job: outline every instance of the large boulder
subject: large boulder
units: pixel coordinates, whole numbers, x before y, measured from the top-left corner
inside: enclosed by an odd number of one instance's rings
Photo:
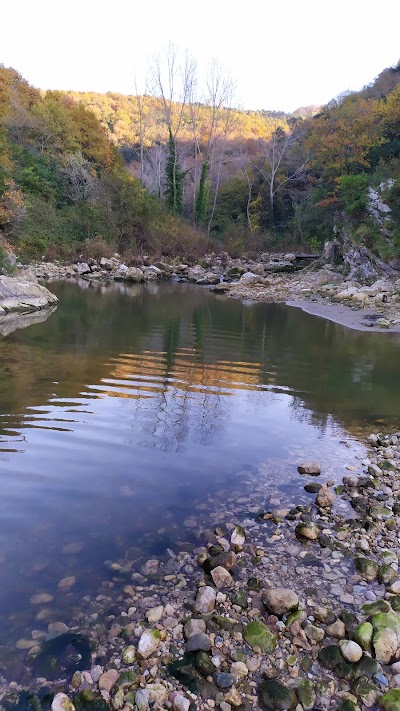
[[[20,277],[14,277],[0,276],[0,316],[10,312],[29,312],[41,309],[57,304],[58,300],[56,296],[43,286],[33,282],[25,280]]]

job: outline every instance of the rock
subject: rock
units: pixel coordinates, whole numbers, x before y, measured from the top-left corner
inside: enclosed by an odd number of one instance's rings
[[[199,673],[206,677],[212,675],[215,671],[215,667],[207,653],[204,651],[198,651],[196,655],[194,664]]]
[[[309,482],[311,483],[307,483],[304,487],[304,490],[308,493],[318,493],[322,486],[321,484],[314,482]]]
[[[46,593],[40,593],[33,595],[30,599],[30,604],[34,606],[42,605],[43,604],[47,604],[53,601],[54,599],[55,598],[51,595]]]
[[[344,623],[339,619],[326,627],[326,633],[331,637],[339,639],[344,639],[346,633],[346,629]]]
[[[168,690],[163,684],[159,683],[149,683],[146,687],[146,691],[148,692],[150,701],[155,708],[165,708],[165,704],[168,698]]]
[[[21,277],[14,277],[0,276],[0,310],[7,313],[17,311],[33,311],[45,308],[58,303],[57,297],[44,287],[34,282],[26,281]]]
[[[318,659],[322,666],[329,670],[333,671],[337,665],[341,662],[342,656],[338,645],[329,645],[322,648],[318,653]]]
[[[384,694],[379,700],[379,704],[380,708],[384,711],[400,711],[400,688],[396,688],[398,689],[393,689]]]
[[[246,625],[243,632],[243,636],[248,645],[254,649],[258,648],[265,653],[271,653],[276,648],[276,637],[264,623],[260,621],[254,620]]]
[[[258,275],[254,273],[249,271],[250,272],[245,272],[241,277],[239,281],[240,284],[248,284],[246,285],[253,284],[259,282],[261,278],[260,275]]]
[[[362,609],[363,613],[369,616],[377,614],[383,612],[389,612],[390,608],[389,604],[386,600],[380,599],[370,603],[366,603],[362,605]]]
[[[355,702],[348,698],[347,698],[342,701],[341,701],[336,710],[337,711],[360,711],[358,706],[357,706]]]
[[[221,566],[218,566],[211,571],[211,576],[215,585],[218,589],[222,589],[227,587],[231,587],[233,584],[233,579],[230,573],[226,569]]]
[[[145,630],[142,634],[139,640],[138,647],[138,653],[142,658],[146,659],[154,653],[158,649],[161,639],[160,631],[156,629],[150,630]]]
[[[147,711],[149,708],[149,693],[147,689],[138,689],[135,694],[135,704],[138,711]]]
[[[321,468],[319,463],[313,462],[307,462],[309,463],[305,463],[298,466],[298,472],[303,475],[318,476],[321,474]]]
[[[362,557],[357,557],[354,561],[356,569],[360,576],[365,580],[369,582],[376,580],[378,573],[378,566],[376,562],[370,559]]]
[[[142,575],[147,576],[153,576],[157,574],[159,568],[159,564],[160,564],[158,559],[150,559],[141,567],[140,571]]]
[[[51,707],[51,711],[75,711],[75,707],[72,701],[68,697],[65,693],[57,693],[53,699]]]
[[[297,610],[299,603],[298,595],[292,589],[281,587],[273,588],[266,590],[262,593],[262,601],[268,611],[269,612],[280,617],[287,613]]]
[[[210,638],[204,632],[200,632],[200,633],[192,635],[188,640],[186,646],[186,652],[195,652],[201,650],[207,652],[211,649],[212,645]]]
[[[387,585],[393,583],[397,578],[397,571],[393,568],[391,564],[387,563],[379,567],[378,574],[378,579],[381,584]]]
[[[373,633],[373,625],[369,622],[366,622],[359,624],[354,633],[354,640],[360,645],[362,649],[368,651],[371,649],[371,645]]]
[[[237,689],[235,687],[231,687],[227,693],[225,695],[225,699],[227,703],[228,701],[228,706],[233,706],[237,707],[242,706],[243,700]],[[222,704],[221,706],[221,711],[222,709]]]
[[[320,508],[324,508],[328,509],[332,508],[332,506],[336,498],[336,494],[332,491],[324,484],[319,491],[316,498],[316,505]]]
[[[372,641],[375,654],[376,660],[383,663],[388,664],[397,651],[398,647],[398,640],[395,630],[388,628],[380,628],[374,632]]]
[[[176,694],[173,701],[173,709],[176,711],[189,711],[190,706],[190,702],[187,698],[180,694]]]
[[[314,642],[320,642],[324,638],[325,634],[324,630],[310,623],[304,624],[304,631],[309,641]]]
[[[213,569],[220,566],[230,571],[235,564],[237,559],[236,554],[232,551],[225,551],[206,559],[203,565],[204,569],[208,574]]]
[[[359,661],[362,657],[363,651],[360,645],[354,641],[348,640],[341,640],[339,643],[339,647],[341,652],[343,656],[347,661],[351,663],[355,663]]]
[[[275,679],[264,679],[259,686],[259,697],[262,706],[269,711],[283,711],[295,709],[297,702],[295,693],[277,680]]]
[[[205,632],[206,628],[206,622],[202,619],[191,619],[184,625],[184,630],[185,638],[188,640],[190,637],[199,633]]]
[[[109,711],[109,706],[104,699],[100,693],[91,689],[84,689],[79,692],[74,698],[74,704],[77,711]]]
[[[231,687],[235,684],[236,679],[232,674],[225,672],[218,672],[214,675],[214,679],[216,686],[223,689],[227,689]]]
[[[136,649],[133,645],[129,645],[123,649],[121,657],[124,664],[129,665],[133,664],[136,658]]]
[[[202,614],[206,614],[213,611],[215,607],[216,593],[214,589],[209,586],[205,586],[200,588],[199,588],[194,606],[194,611]]]
[[[101,675],[99,679],[98,684],[99,690],[104,690],[109,693],[115,685],[119,678],[119,672],[115,669],[110,669]]]
[[[392,612],[386,613],[380,613],[374,616],[371,621],[372,625],[375,630],[383,628],[390,628],[396,633],[398,642],[400,645],[400,619],[397,615]]]
[[[159,621],[162,617],[164,611],[164,607],[161,605],[150,609],[146,612],[146,617],[149,623],[153,624]]]
[[[237,661],[231,664],[231,673],[238,681],[244,678],[248,675],[248,671],[249,671],[245,663],[240,661]]]
[[[313,522],[301,522],[296,526],[295,531],[296,535],[300,537],[305,538],[309,540],[314,540],[318,539],[319,535],[319,529],[317,525]]]
[[[129,267],[123,274],[125,281],[138,282],[144,281],[144,273],[141,269],[134,267]]]
[[[241,526],[236,526],[231,536],[231,544],[235,546],[242,547],[244,544],[246,539],[246,535],[244,530]]]
[[[305,711],[311,711],[314,707],[316,699],[316,694],[314,690],[312,682],[308,679],[302,679],[296,689],[296,692],[301,705]]]

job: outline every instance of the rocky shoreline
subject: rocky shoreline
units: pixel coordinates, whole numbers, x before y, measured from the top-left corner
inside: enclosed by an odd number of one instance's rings
[[[129,266],[117,255],[110,259],[104,258],[68,265],[48,263],[35,264],[20,270],[26,279],[55,280],[80,278],[94,284],[120,281],[128,283],[147,282],[169,279],[210,287],[215,293],[229,297],[261,302],[286,303],[303,307],[310,312],[352,328],[364,330],[400,332],[400,278],[393,276],[377,276],[367,284],[359,282],[354,276],[345,276],[339,268],[315,259],[315,255],[282,254],[278,255],[263,254],[257,261],[230,258],[228,254],[212,255],[193,265],[171,262],[152,261],[145,257],[134,266]]]
[[[194,545],[183,542],[164,556],[143,561],[139,569],[128,550],[124,559],[104,562],[108,577],[94,596],[84,596],[72,619],[64,619],[51,594],[38,591],[31,600],[36,622],[30,638],[18,640],[14,653],[0,647],[1,707],[39,711],[107,711],[146,711],[150,708],[194,709],[231,708],[283,710],[339,709],[345,711],[380,708],[384,711],[400,710],[400,581],[398,569],[400,557],[400,433],[369,435],[367,452],[363,452],[357,465],[350,465],[342,483],[326,477],[326,466],[317,462],[299,462],[298,472],[311,503],[295,502],[285,506],[273,493],[265,506],[266,479],[260,471],[257,483],[244,474],[223,509],[204,502],[184,524],[198,542]],[[72,595],[77,581],[72,577],[59,581],[57,594]],[[247,514],[238,518],[238,512],[245,507]]]

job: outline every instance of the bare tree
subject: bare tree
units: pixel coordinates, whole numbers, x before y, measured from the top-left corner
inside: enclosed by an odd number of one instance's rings
[[[274,216],[275,196],[280,189],[289,182],[295,180],[304,172],[309,161],[309,156],[302,154],[296,155],[294,148],[299,145],[300,132],[295,129],[290,132],[286,132],[280,127],[276,129],[269,142],[264,143],[263,150],[263,164],[256,167],[265,180],[268,186],[269,200],[269,214],[271,227],[274,226]]]
[[[154,56],[149,66],[150,72],[152,93],[161,99],[164,120],[168,133],[168,155],[166,167],[165,191],[168,205],[174,212],[180,212],[182,208],[184,172],[182,170],[179,162],[177,142],[184,118],[185,108],[192,91],[196,70],[196,64],[186,51],[183,62],[180,62],[177,49],[174,44],[170,43],[163,59],[159,54]]]

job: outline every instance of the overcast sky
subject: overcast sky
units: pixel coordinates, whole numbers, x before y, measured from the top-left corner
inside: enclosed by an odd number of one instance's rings
[[[16,68],[34,86],[45,89],[71,89],[85,91],[134,93],[134,76],[141,82],[145,74],[148,58],[172,41],[196,57],[201,69],[214,57],[218,58],[236,83],[236,104],[244,108],[293,110],[300,106],[325,103],[345,90],[356,90],[373,80],[383,68],[394,65],[400,57],[400,0],[206,0],[0,0],[0,63]]]

